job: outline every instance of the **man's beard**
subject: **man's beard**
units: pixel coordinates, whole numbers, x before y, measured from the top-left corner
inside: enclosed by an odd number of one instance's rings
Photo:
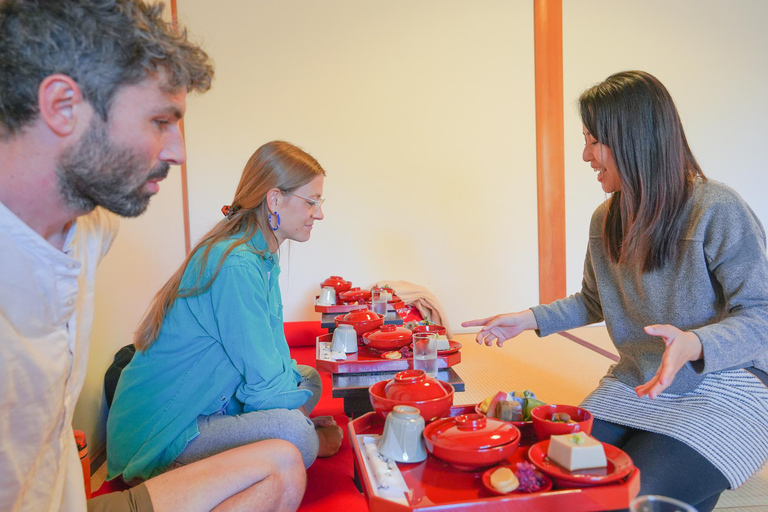
[[[145,211],[153,194],[145,190],[145,185],[149,180],[166,178],[170,166],[164,162],[147,171],[147,161],[131,149],[118,147],[110,140],[105,123],[98,119],[94,119],[92,124],[79,143],[62,154],[58,161],[57,172],[58,187],[66,203],[79,211],[89,212],[97,206],[101,206],[121,216],[128,217],[136,217]]]

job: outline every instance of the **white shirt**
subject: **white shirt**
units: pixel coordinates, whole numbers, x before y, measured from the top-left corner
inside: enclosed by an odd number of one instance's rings
[[[71,423],[76,403],[86,374],[89,340],[93,319],[93,308],[96,267],[109,248],[118,228],[117,218],[100,208],[78,219],[69,230],[62,250],[56,249],[0,203],[0,511],[86,511],[83,476]]]

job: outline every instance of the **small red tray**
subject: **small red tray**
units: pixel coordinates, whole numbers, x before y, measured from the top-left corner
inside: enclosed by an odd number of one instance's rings
[[[361,448],[357,436],[361,434],[382,434],[384,420],[372,411],[349,422],[350,441],[355,455],[355,468],[372,512],[396,512],[423,509],[427,509],[431,512],[440,510],[485,511],[557,511],[582,512],[610,510],[627,508],[631,500],[640,492],[640,471],[635,468],[627,477],[616,483],[589,487],[571,488],[556,485],[551,491],[531,494],[515,493],[503,496],[491,494],[482,484],[482,475],[485,469],[475,472],[461,471],[431,455],[423,462],[414,464],[397,464],[411,493],[407,497],[408,505],[387,500],[374,494],[365,465]],[[508,465],[527,460],[526,455],[529,445],[524,445],[502,463]],[[451,407],[451,416],[474,412],[474,404]]]
[[[316,347],[316,369],[336,374],[353,373],[376,373],[401,371],[411,368],[412,359],[404,358],[394,360],[384,359],[378,355],[381,353],[367,347],[360,347],[357,354],[347,354],[347,360],[333,361],[320,358],[320,342],[330,343],[332,339],[332,333],[317,336]],[[438,369],[450,367],[461,362],[461,350],[444,356],[438,356]]]
[[[314,307],[316,312],[325,313],[345,313],[366,308],[371,309],[371,302],[362,301],[351,304],[340,302],[334,305],[320,305],[316,302],[319,300],[319,296],[315,296]],[[395,295],[392,301],[388,301],[388,311],[396,311],[405,307],[405,303]]]
[[[356,310],[365,309],[368,307],[366,303],[358,304],[352,304],[338,303],[335,305],[320,305],[316,302],[319,300],[319,296],[316,296],[314,303],[315,311],[322,313],[345,313]]]

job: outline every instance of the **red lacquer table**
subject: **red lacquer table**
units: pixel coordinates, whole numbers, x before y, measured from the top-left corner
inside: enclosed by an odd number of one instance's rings
[[[549,492],[527,494],[517,493],[501,496],[491,494],[481,483],[482,470],[475,472],[460,471],[430,454],[424,462],[413,464],[397,464],[409,491],[399,503],[383,497],[380,492],[374,488],[364,460],[365,454],[361,444],[362,435],[380,435],[385,421],[376,413],[369,413],[349,422],[350,439],[355,457],[355,470],[372,512],[395,512],[413,510],[436,511],[440,510],[483,511],[547,511],[558,512],[601,511],[627,508],[631,500],[638,494],[640,486],[640,472],[636,468],[626,477],[615,483],[590,487],[570,488],[556,486]],[[512,464],[526,460],[529,444],[521,447],[503,464]],[[451,416],[474,411],[475,405],[455,406],[451,409]]]

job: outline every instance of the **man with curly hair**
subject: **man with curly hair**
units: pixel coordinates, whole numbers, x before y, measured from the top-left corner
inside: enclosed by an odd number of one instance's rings
[[[186,157],[180,126],[187,92],[205,92],[210,88],[214,68],[205,52],[187,39],[187,34],[162,20],[162,5],[147,5],[140,0],[0,0],[0,411],[0,510],[20,511],[157,510],[296,509],[303,494],[306,476],[298,449],[286,441],[269,440],[238,448],[163,474],[122,493],[101,496],[86,503],[82,473],[71,425],[75,405],[84,381],[92,323],[96,265],[106,253],[117,232],[116,215],[131,217],[142,214],[172,165],[182,164]]]

